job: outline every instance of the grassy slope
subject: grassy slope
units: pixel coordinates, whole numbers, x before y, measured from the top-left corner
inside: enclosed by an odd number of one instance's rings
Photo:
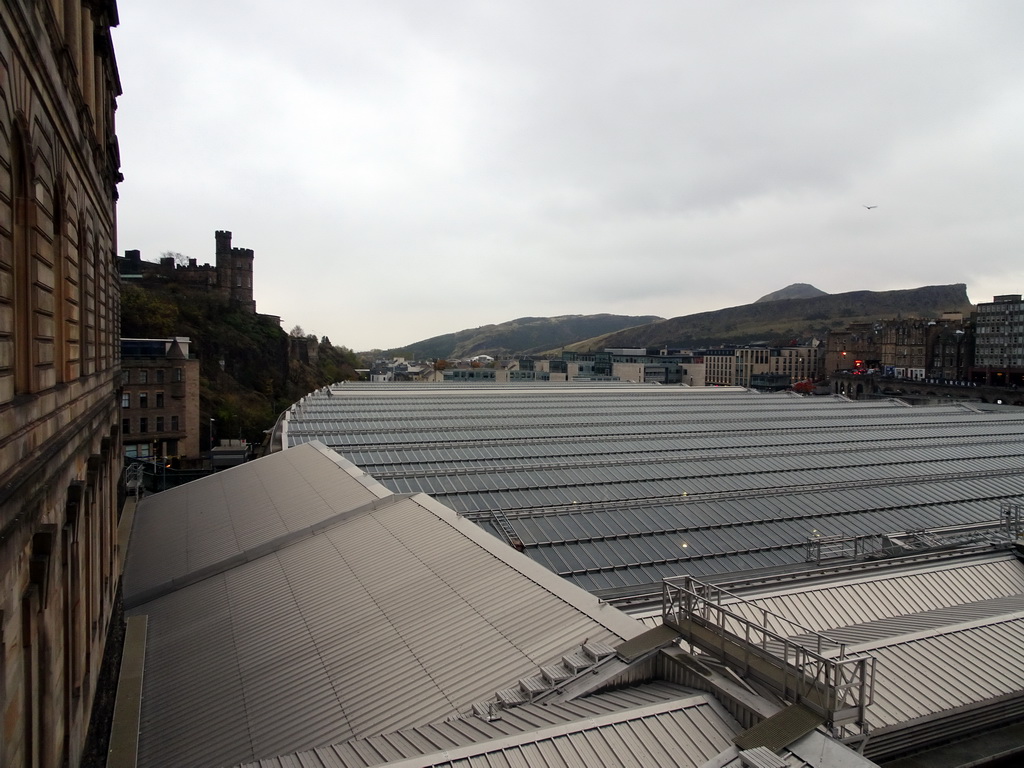
[[[868,322],[899,317],[937,317],[947,311],[969,312],[972,308],[963,283],[884,292],[860,291],[806,298],[762,302],[674,318],[638,328],[598,336],[566,347],[576,351],[590,351],[611,347],[662,347],[686,348],[764,342],[771,344],[785,344],[814,337],[823,338],[831,330],[839,330],[854,322]]]

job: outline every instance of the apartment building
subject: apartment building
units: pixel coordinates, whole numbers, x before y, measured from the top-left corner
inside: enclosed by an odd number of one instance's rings
[[[122,356],[121,425],[125,457],[130,458],[181,459],[198,458],[200,453],[199,360],[190,355],[190,340],[187,336],[163,339],[121,339]]]
[[[976,377],[983,378],[985,383],[995,385],[1021,385],[1024,377],[1024,301],[1019,293],[994,296],[992,302],[980,303],[975,313],[975,336],[974,373]]]

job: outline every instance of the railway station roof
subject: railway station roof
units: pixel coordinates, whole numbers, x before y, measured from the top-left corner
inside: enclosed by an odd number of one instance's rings
[[[1024,411],[983,411],[965,403],[913,408],[898,400],[854,402],[842,398],[760,394],[743,390],[595,383],[540,385],[344,385],[311,394],[291,408],[285,419],[286,444],[322,441],[397,493],[425,492],[583,589],[609,599],[656,593],[661,580],[686,574],[706,578],[750,569],[790,567],[805,561],[809,543],[820,537],[877,535],[888,532],[983,524],[999,519],[999,502],[1024,496]]]
[[[585,641],[615,645],[642,631],[641,624],[561,579],[424,495],[394,495],[325,447],[309,443],[143,499],[136,514],[124,578],[124,598],[128,619],[146,617],[146,635],[138,752],[138,766],[229,765],[428,723],[455,715]]]

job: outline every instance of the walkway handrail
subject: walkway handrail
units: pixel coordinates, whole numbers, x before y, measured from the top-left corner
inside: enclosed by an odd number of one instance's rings
[[[731,660],[747,665],[743,672],[750,672],[754,666],[750,653],[759,660],[762,682],[776,687],[778,693],[787,700],[804,704],[822,713],[831,722],[855,720],[866,731],[866,709],[873,697],[874,657],[867,655],[847,657],[847,645],[777,613],[732,594],[720,587],[685,576],[682,580],[664,580],[663,585],[663,620],[682,632],[684,640],[710,654],[729,655],[727,645],[743,650],[743,658],[736,656]],[[745,616],[731,608],[742,605],[757,618]],[[764,672],[765,667],[775,670],[771,675]],[[730,605],[722,604],[728,598]]]

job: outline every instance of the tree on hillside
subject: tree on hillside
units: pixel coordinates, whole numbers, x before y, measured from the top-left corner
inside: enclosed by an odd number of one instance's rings
[[[157,338],[179,335],[179,308],[174,301],[158,294],[149,292],[137,286],[128,284],[121,287],[121,314],[122,336],[128,338]]]

